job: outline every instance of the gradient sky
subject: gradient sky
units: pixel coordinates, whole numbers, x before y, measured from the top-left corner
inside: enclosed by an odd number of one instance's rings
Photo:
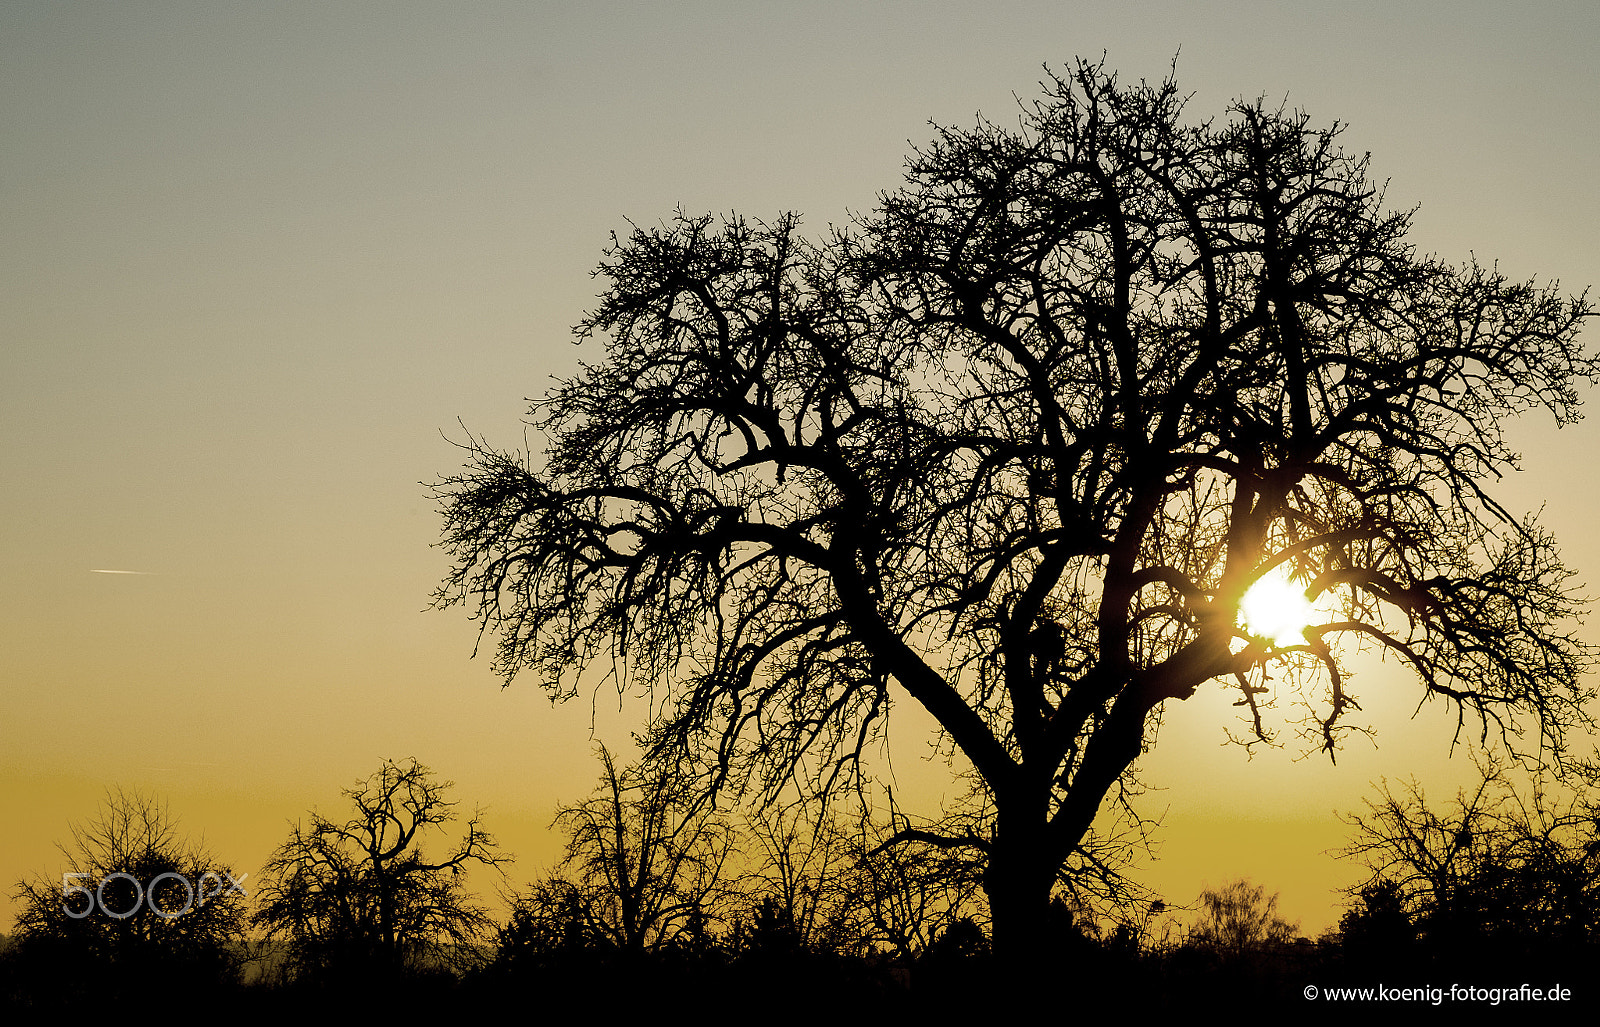
[[[1174,54],[1196,118],[1219,114],[1233,97],[1285,97],[1323,123],[1339,119],[1398,208],[1415,205],[1418,248],[1580,287],[1600,280],[1598,6],[1573,3],[785,3],[312,3],[12,2],[0,6],[0,819],[0,885],[60,869],[54,847],[113,784],[155,791],[219,856],[253,875],[301,810],[338,810],[338,791],[391,757],[415,756],[454,781],[519,857],[512,883],[533,879],[557,853],[547,828],[555,803],[584,797],[597,779],[593,738],[624,745],[631,720],[612,697],[553,709],[530,679],[502,692],[462,611],[424,611],[446,566],[424,482],[459,466],[457,419],[502,446],[518,443],[525,400],[576,363],[569,330],[593,297],[592,270],[611,231],[687,212],[800,213],[819,231],[896,185],[907,146],[930,138],[929,120],[966,125],[977,111],[1005,124],[1051,64],[1102,54],[1127,79],[1163,77]],[[1282,908],[1312,934],[1331,923],[1350,869],[1323,854],[1344,836],[1330,811],[1357,807],[1375,778],[1413,776],[1442,796],[1472,771],[1436,704],[1412,719],[1418,689],[1397,672],[1371,669],[1355,680],[1379,744],[1353,743],[1336,768],[1293,747],[1255,756],[1218,745],[1236,713],[1219,690],[1172,710],[1146,773],[1153,812],[1169,811],[1147,879],[1177,903],[1241,873],[1283,892]],[[1501,487],[1511,509],[1543,509],[1583,581],[1600,582],[1592,464],[1600,420],[1561,431],[1534,419],[1516,427],[1527,470]],[[930,808],[951,784],[917,762],[920,720],[896,711],[900,790]]]

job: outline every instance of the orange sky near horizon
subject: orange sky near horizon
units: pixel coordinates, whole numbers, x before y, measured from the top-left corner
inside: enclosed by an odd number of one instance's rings
[[[793,208],[819,233],[896,185],[907,147],[980,112],[1005,124],[1050,64],[1101,54],[1126,78],[1162,78],[1175,53],[1193,117],[1219,116],[1232,97],[1283,96],[1321,123],[1340,120],[1396,208],[1420,204],[1413,237],[1420,249],[1578,288],[1599,280],[1600,85],[1588,50],[1600,34],[1600,8],[1584,3],[1318,5],[1153,3],[1122,11],[1085,3],[787,4],[781,12],[729,2],[674,5],[39,3],[0,6],[0,581],[0,930],[10,930],[10,890],[25,874],[59,875],[56,847],[114,785],[165,795],[184,827],[251,878],[304,810],[339,811],[339,792],[392,756],[428,763],[519,857],[509,881],[519,887],[549,867],[561,844],[547,829],[556,804],[585,797],[597,781],[596,739],[622,750],[638,713],[606,696],[553,708],[530,678],[501,690],[462,611],[425,609],[447,565],[425,482],[459,467],[459,422],[503,446],[519,443],[526,401],[579,360],[569,332],[593,298],[592,271],[610,232],[686,210],[768,216]],[[1283,911],[1312,935],[1337,921],[1339,888],[1356,874],[1325,854],[1346,836],[1331,811],[1357,809],[1375,779],[1416,777],[1441,800],[1473,774],[1440,703],[1415,711],[1418,688],[1391,664],[1355,678],[1378,747],[1352,741],[1335,766],[1290,746],[1254,756],[1220,743],[1237,714],[1219,688],[1172,709],[1144,773],[1149,814],[1167,811],[1145,879],[1178,905],[1239,874],[1283,892]],[[1512,511],[1539,510],[1592,595],[1600,578],[1593,454],[1600,451],[1600,419],[1560,430],[1533,416],[1513,427],[1526,469],[1498,491]],[[941,767],[918,763],[926,719],[894,712],[896,793],[930,809],[958,789]]]

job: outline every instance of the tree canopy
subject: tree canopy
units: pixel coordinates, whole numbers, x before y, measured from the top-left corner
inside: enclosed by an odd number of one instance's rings
[[[10,973],[20,990],[47,1004],[94,1001],[125,1002],[156,996],[169,1003],[200,1001],[239,979],[247,920],[245,879],[196,842],[186,839],[164,800],[140,791],[112,789],[94,819],[72,826],[72,845],[60,845],[65,871],[60,877],[34,876],[19,882],[12,896],[20,903],[15,926],[19,952]]]
[[[489,938],[493,923],[463,886],[465,873],[475,864],[494,868],[510,860],[483,826],[481,810],[466,822],[464,835],[442,856],[426,854],[423,845],[457,818],[456,803],[447,797],[454,782],[438,781],[431,769],[413,759],[402,762],[387,759],[371,777],[342,792],[354,811],[350,819],[338,822],[313,811],[308,823],[294,823],[290,837],[268,861],[254,925],[289,944],[289,972],[304,980],[337,979],[351,971],[387,973],[432,969],[474,956],[470,947]]]
[[[1468,959],[1502,962],[1514,957],[1572,957],[1588,951],[1600,934],[1600,806],[1592,786],[1568,791],[1536,778],[1529,787],[1518,789],[1508,769],[1488,760],[1480,762],[1480,779],[1472,788],[1460,790],[1450,804],[1430,803],[1415,780],[1396,787],[1380,782],[1377,799],[1367,801],[1365,810],[1341,817],[1352,830],[1351,843],[1338,854],[1362,862],[1370,875],[1348,892],[1355,901],[1341,925],[1347,944],[1390,961],[1408,955],[1427,955],[1443,965],[1460,966]]]
[[[554,889],[564,902],[576,897],[586,934],[606,946],[630,956],[704,936],[725,882],[725,866],[732,844],[732,832],[722,817],[694,794],[689,782],[659,768],[619,768],[603,745],[598,752],[604,775],[594,797],[558,809],[555,824],[568,839],[559,879],[566,887]]]
[[[994,816],[947,839],[983,852],[998,947],[1041,932],[1052,887],[1135,759],[1153,742],[1162,707],[1208,684],[1235,690],[1259,741],[1273,736],[1262,708],[1298,701],[1314,741],[1332,753],[1360,707],[1341,663],[1341,644],[1375,646],[1403,661],[1425,692],[1454,702],[1470,734],[1561,765],[1568,731],[1586,724],[1588,651],[1569,628],[1579,606],[1551,535],[1491,491],[1516,464],[1501,427],[1530,408],[1570,423],[1598,365],[1577,340],[1591,307],[1585,296],[1420,254],[1407,240],[1411,213],[1387,209],[1365,158],[1341,147],[1342,126],[1258,101],[1233,103],[1221,119],[1190,121],[1175,80],[1127,85],[1101,65],[1080,62],[1022,111],[1019,127],[946,128],[908,159],[905,183],[847,226],[808,238],[794,214],[766,221],[685,214],[614,240],[597,272],[604,290],[576,334],[602,354],[533,405],[542,455],[503,450],[469,434],[466,469],[436,482],[452,566],[435,601],[472,607],[506,680],[529,668],[560,698],[593,666],[652,696],[654,753],[711,767],[711,785],[830,788],[852,779],[896,701],[923,706],[980,778]],[[1310,623],[1267,632],[1240,621],[1241,600],[1254,583],[1277,576],[1304,598]]]

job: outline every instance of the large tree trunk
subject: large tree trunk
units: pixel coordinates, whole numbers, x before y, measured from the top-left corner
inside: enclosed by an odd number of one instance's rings
[[[1047,843],[1048,785],[1034,797],[1036,801],[999,804],[997,826],[984,879],[992,916],[992,947],[1000,975],[1024,981],[1038,981],[1037,972],[1051,961],[1060,941],[1051,928],[1051,894],[1061,859]]]

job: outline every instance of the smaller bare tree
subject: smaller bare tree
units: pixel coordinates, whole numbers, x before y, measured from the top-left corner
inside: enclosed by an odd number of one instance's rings
[[[465,835],[440,858],[428,859],[422,842],[456,819],[456,803],[445,798],[453,782],[438,782],[429,768],[412,759],[403,763],[386,759],[376,773],[343,792],[355,814],[339,823],[312,810],[308,823],[293,823],[291,835],[267,863],[256,925],[289,942],[294,973],[311,977],[346,968],[392,972],[458,964],[494,929],[489,916],[463,888],[465,874],[473,864],[496,868],[510,860],[482,825],[481,809],[467,821]]]
[[[125,994],[196,994],[207,986],[236,982],[242,965],[246,891],[230,869],[200,845],[183,837],[165,802],[141,792],[114,789],[94,819],[72,826],[72,843],[59,846],[66,868],[60,876],[38,875],[20,881],[12,895],[19,905],[15,926],[14,980],[28,992],[43,993],[77,991],[88,981],[100,997],[112,1001]]]
[[[1240,878],[1215,889],[1203,888],[1200,898],[1200,918],[1190,931],[1189,945],[1214,953],[1223,960],[1237,960],[1251,953],[1264,951],[1286,944],[1294,937],[1299,925],[1282,919],[1278,914],[1278,892],[1267,895],[1264,886],[1252,884],[1247,878]]]
[[[988,911],[983,888],[983,863],[965,848],[941,844],[942,839],[909,830],[897,831],[864,815],[852,843],[849,900],[850,934],[865,948],[885,950],[908,961],[923,953],[938,935],[963,919],[987,924]]]
[[[530,968],[555,958],[573,957],[590,947],[590,938],[584,898],[575,885],[558,874],[552,874],[514,896],[509,920],[497,933],[495,961],[499,969],[513,971]]]
[[[1358,934],[1381,915],[1401,920],[1434,952],[1441,955],[1482,950],[1486,941],[1571,948],[1596,941],[1600,914],[1600,806],[1584,789],[1552,789],[1542,778],[1519,790],[1505,767],[1488,759],[1479,761],[1480,780],[1445,804],[1431,803],[1414,780],[1395,789],[1383,781],[1364,812],[1344,816],[1355,837],[1338,855],[1360,860],[1370,875],[1349,891],[1362,904],[1346,917],[1345,932]]]
[[[593,798],[559,809],[554,823],[569,839],[558,875],[571,884],[580,900],[588,938],[632,957],[673,944],[705,941],[710,924],[716,920],[724,886],[723,873],[734,835],[725,818],[701,799],[693,784],[666,768],[618,769],[610,752],[601,745],[602,780]]]
[[[850,945],[846,927],[849,917],[850,889],[850,838],[830,813],[818,810],[815,819],[806,818],[803,806],[785,807],[759,807],[748,815],[746,836],[752,841],[746,857],[755,865],[748,876],[752,919],[749,943],[816,951],[840,950]]]

